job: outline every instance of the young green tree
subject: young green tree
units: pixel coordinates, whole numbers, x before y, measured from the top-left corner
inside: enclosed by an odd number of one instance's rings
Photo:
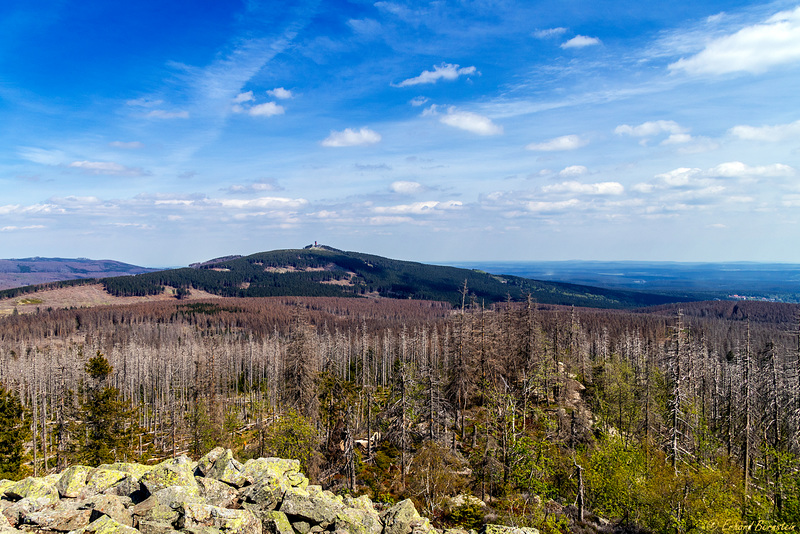
[[[118,389],[108,384],[108,379],[113,370],[107,359],[99,352],[86,363],[85,369],[91,380],[86,393],[81,402],[85,428],[84,438],[79,446],[79,458],[88,465],[97,465],[124,459],[131,459],[134,455],[133,438],[138,429],[135,413],[128,403],[123,400]]]
[[[15,479],[21,478],[23,474],[24,442],[28,437],[29,429],[22,421],[24,410],[18,396],[12,391],[8,390],[0,383],[0,478]]]

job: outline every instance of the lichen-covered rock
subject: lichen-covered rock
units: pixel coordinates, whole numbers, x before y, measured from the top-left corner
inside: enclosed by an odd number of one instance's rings
[[[238,488],[244,486],[249,482],[242,472],[244,466],[234,459],[232,451],[229,448],[216,458],[213,464],[206,472],[205,476],[231,485]]]
[[[87,479],[93,468],[80,465],[76,465],[67,468],[61,475],[55,486],[61,496],[68,498],[77,498],[86,485]]]
[[[239,497],[242,501],[256,505],[257,508],[263,510],[274,510],[281,502],[286,491],[292,487],[285,478],[279,477],[271,477],[267,476],[259,479],[254,483],[239,490]]]
[[[155,467],[151,466],[134,463],[124,462],[116,462],[111,464],[103,464],[97,467],[100,469],[106,469],[119,471],[134,476],[138,479]]]
[[[515,527],[492,524],[487,524],[481,529],[480,534],[540,534],[538,529],[530,527]]]
[[[337,513],[334,523],[335,530],[343,530],[351,534],[381,534],[383,531],[383,525],[378,514],[374,509],[370,510],[359,508],[348,507]]]
[[[6,479],[2,479],[1,481],[0,479],[0,496],[1,498],[4,494],[6,489],[14,485],[17,482],[10,480]]]
[[[235,510],[199,503],[185,503],[178,508],[181,515],[176,525],[180,529],[203,526],[216,528],[228,534],[262,534],[262,522],[247,510]]]
[[[147,489],[152,494],[167,487],[176,486],[182,486],[199,494],[199,488],[195,480],[193,472],[196,466],[187,456],[182,456],[171,460],[167,460],[157,465],[141,477],[140,481]]]
[[[119,523],[107,515],[103,515],[83,528],[71,531],[70,534],[138,534],[139,531],[131,527]]]
[[[133,521],[131,512],[127,509],[123,501],[119,496],[103,494],[96,496],[90,500],[81,504],[81,508],[86,508],[92,510],[91,522],[98,519],[100,515],[107,515],[116,521],[124,525],[133,526]]]
[[[118,484],[128,476],[126,473],[114,469],[96,468],[91,471],[87,477],[86,484],[79,494],[78,498],[85,499],[97,494],[102,493],[108,490]]]
[[[275,458],[259,458],[249,460],[242,466],[242,475],[249,484],[254,484],[263,479],[278,479],[285,480],[287,485],[293,487],[306,488],[309,483],[308,479],[300,472],[300,464],[299,460]]]
[[[279,510],[289,516],[293,516],[326,529],[336,521],[337,515],[345,509],[342,498],[327,491],[322,491],[319,486],[310,486],[305,490],[292,487],[285,492]]]
[[[46,482],[42,478],[28,477],[12,485],[5,490],[5,495],[14,500],[29,499],[37,501],[45,500],[52,504],[59,502],[59,493],[55,486]]]
[[[143,520],[138,522],[137,529],[143,534],[172,534],[180,531],[175,530],[171,524],[157,522],[153,521]]]
[[[296,534],[286,515],[282,512],[276,511],[272,511],[264,511],[257,515],[262,520],[262,529],[265,534]]]
[[[200,490],[200,495],[205,502],[212,505],[222,507],[233,507],[239,500],[239,496],[237,492],[227,484],[212,478],[200,477],[195,477]]]
[[[91,522],[92,510],[86,509],[79,509],[73,504],[71,507],[61,506],[30,513],[26,515],[23,521],[23,527],[27,530],[40,530],[40,529],[52,531],[67,532],[80,529],[87,526]]]
[[[216,447],[210,451],[197,462],[196,471],[196,476],[206,477],[210,471],[217,459],[224,455],[227,450],[222,447]]]
[[[384,525],[384,534],[416,534],[431,533],[435,531],[427,518],[422,518],[417,511],[413,503],[409,498],[399,502],[381,514],[380,517]]]

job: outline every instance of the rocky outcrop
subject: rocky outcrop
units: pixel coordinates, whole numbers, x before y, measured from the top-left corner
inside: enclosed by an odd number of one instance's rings
[[[195,534],[316,534],[326,532],[341,534],[432,534],[436,532],[428,520],[420,516],[410,500],[402,501],[380,513],[367,496],[355,498],[338,496],[309,483],[296,460],[261,458],[239,464],[230,451],[218,447],[196,462],[183,455],[153,466],[125,463],[106,464],[98,467],[72,466],[60,474],[36,478],[30,477],[18,482],[0,480],[0,534],[13,534],[19,532],[40,532],[82,534],[173,534],[180,532]]]

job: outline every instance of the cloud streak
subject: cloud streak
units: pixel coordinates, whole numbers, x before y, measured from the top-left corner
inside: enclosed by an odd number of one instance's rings
[[[424,84],[434,84],[440,80],[453,81],[457,79],[461,76],[466,76],[476,74],[477,70],[475,66],[463,67],[463,68],[456,64],[443,63],[435,66],[433,71],[425,70],[418,76],[404,80],[393,86],[398,87],[406,87]]]

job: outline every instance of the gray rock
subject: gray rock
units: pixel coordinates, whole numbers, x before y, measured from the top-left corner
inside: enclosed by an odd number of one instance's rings
[[[381,514],[380,517],[384,525],[384,534],[425,534],[435,532],[428,519],[420,516],[410,498],[399,502]]]
[[[180,517],[176,525],[179,529],[186,529],[196,527],[212,527],[229,534],[262,534],[262,522],[247,510],[233,510],[200,503],[185,503],[179,507]]]
[[[487,524],[481,529],[480,534],[540,534],[538,529],[530,527],[515,527],[493,524]]]
[[[203,477],[207,477],[217,459],[224,455],[226,451],[223,447],[216,447],[201,458],[198,462],[195,471],[195,475]]]
[[[170,534],[178,532],[171,524],[146,520],[138,521],[137,528],[142,534]]]
[[[203,500],[209,504],[216,506],[228,508],[233,507],[239,500],[239,496],[237,492],[227,484],[213,478],[199,477],[195,477],[200,490],[200,495]]]
[[[141,477],[140,481],[152,495],[158,491],[173,486],[183,486],[188,490],[199,495],[199,488],[194,477],[194,471],[196,466],[187,456],[181,456],[174,459],[165,461],[157,465]]]
[[[309,486],[308,491],[297,488],[290,488],[284,494],[279,510],[291,518],[295,517],[302,521],[307,521],[312,524],[318,524],[325,530],[336,521],[337,515],[345,509],[342,499],[327,491],[323,492],[319,486]]]
[[[107,515],[119,523],[128,526],[133,526],[133,522],[132,513],[126,508],[122,499],[117,496],[104,494],[105,495],[99,495],[81,504],[81,508],[92,510],[91,521],[99,519],[101,515]]]
[[[265,534],[295,534],[291,524],[284,513],[276,511],[262,511],[256,514],[262,521],[262,529]]]
[[[93,468],[86,466],[76,465],[67,468],[62,474],[55,486],[61,497],[72,498],[77,498],[85,486],[88,476]]]
[[[101,517],[84,527],[70,532],[70,534],[138,534],[139,531],[131,527],[119,523],[106,515],[102,515]]]
[[[85,527],[92,521],[91,516],[93,511],[89,510],[81,510],[71,503],[71,507],[64,506],[28,513],[23,520],[23,527],[27,530],[45,530],[63,532],[67,532]]]
[[[12,500],[30,499],[39,501],[43,499],[53,504],[59,501],[59,493],[54,485],[48,483],[41,478],[32,477],[28,477],[6,488],[5,495]]]

